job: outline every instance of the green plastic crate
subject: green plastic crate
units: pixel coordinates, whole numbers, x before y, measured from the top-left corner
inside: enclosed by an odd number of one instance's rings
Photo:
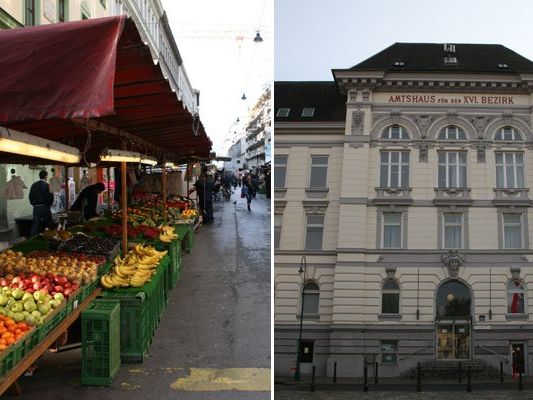
[[[90,306],[81,313],[82,331],[82,385],[109,386],[117,374],[120,368],[120,302],[115,300],[110,300],[106,299],[93,301]]]
[[[47,318],[43,325],[38,328],[39,341],[41,341],[53,330],[65,319],[69,312],[69,308],[65,301],[57,313],[54,309],[54,315]]]
[[[14,345],[18,347],[20,359],[24,358],[40,341],[39,333],[37,328],[33,328]]]
[[[150,323],[148,302],[144,292],[140,292],[133,295],[126,293],[103,292],[104,299],[111,299],[120,301],[120,355],[121,361],[125,363],[138,362],[142,362],[149,348],[153,334]]]
[[[0,352],[0,375],[3,375],[9,372],[20,360],[20,353],[19,349],[17,345],[13,345]]]

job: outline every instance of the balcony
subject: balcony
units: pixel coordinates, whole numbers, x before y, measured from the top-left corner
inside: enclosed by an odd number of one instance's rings
[[[529,206],[533,203],[529,198],[529,189],[525,188],[494,188],[495,196],[493,200],[493,204],[497,206]]]
[[[412,188],[394,188],[376,187],[376,198],[373,199],[373,203],[377,205],[408,205],[412,203],[411,192]]]
[[[433,201],[434,205],[441,205],[445,206],[450,205],[472,205],[472,200],[470,195],[471,189],[469,188],[435,188],[435,198]]]

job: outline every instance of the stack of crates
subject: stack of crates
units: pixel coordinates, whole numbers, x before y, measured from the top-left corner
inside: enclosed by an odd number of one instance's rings
[[[82,327],[82,385],[109,386],[117,374],[120,368],[120,301],[107,300],[97,300],[91,303],[89,307],[81,313]]]

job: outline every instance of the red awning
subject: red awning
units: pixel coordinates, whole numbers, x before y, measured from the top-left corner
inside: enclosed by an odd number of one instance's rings
[[[207,157],[211,148],[211,143],[201,123],[183,105],[163,75],[159,66],[154,63],[149,49],[143,42],[132,20],[121,16],[0,31],[0,125],[84,149],[87,143],[88,131],[72,118],[90,118],[92,131],[87,160],[95,162],[102,147],[120,148],[123,138],[103,131],[94,121],[126,132],[167,151],[176,158]],[[0,162],[14,162],[17,156],[0,153]],[[144,150],[137,147],[131,150]]]

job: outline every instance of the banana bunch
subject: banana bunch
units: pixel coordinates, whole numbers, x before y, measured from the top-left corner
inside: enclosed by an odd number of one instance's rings
[[[168,226],[160,226],[161,234],[159,235],[159,239],[160,241],[165,243],[169,243],[173,240],[178,239],[179,237],[175,232],[174,227]]]
[[[197,215],[197,211],[194,209],[187,209],[182,212],[182,217],[186,219],[194,219]]]
[[[104,288],[110,289],[118,287],[142,287],[151,279],[159,262],[167,253],[167,251],[159,252],[154,247],[137,244],[134,249],[129,252],[124,258],[117,256],[114,260],[114,264],[110,273],[106,274],[101,277],[101,283]]]

